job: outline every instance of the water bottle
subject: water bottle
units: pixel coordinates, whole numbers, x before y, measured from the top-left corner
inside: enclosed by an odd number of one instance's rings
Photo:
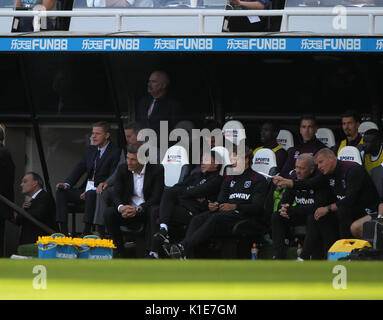
[[[252,260],[257,260],[258,258],[258,254],[259,250],[256,246],[256,243],[253,243],[251,250],[251,256]]]
[[[267,244],[272,245],[272,240],[269,234],[267,234],[264,236],[264,240],[265,240]]]
[[[302,252],[302,247],[301,243],[298,243],[297,248],[297,257],[299,258]]]

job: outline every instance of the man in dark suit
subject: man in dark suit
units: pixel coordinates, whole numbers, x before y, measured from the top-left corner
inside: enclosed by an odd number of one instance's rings
[[[78,204],[85,203],[85,209],[83,222],[85,223],[83,234],[90,234],[96,206],[96,189],[100,183],[105,181],[114,171],[119,161],[121,150],[112,144],[110,140],[110,127],[108,123],[104,122],[98,122],[93,125],[92,134],[93,145],[89,146],[83,158],[70,175],[64,182],[56,184],[56,219],[60,226],[61,232],[66,234],[68,231],[67,225],[68,207],[68,202],[72,202]],[[87,176],[86,188],[72,188],[79,180],[85,172]]]
[[[15,166],[10,153],[6,147],[4,147],[4,132],[1,126],[0,128],[0,194],[5,197],[10,201],[14,201],[14,186]],[[4,253],[4,246],[5,224],[5,220],[12,219],[13,215],[13,210],[4,204],[0,200],[0,257],[3,257]]]
[[[153,129],[158,135],[160,131],[160,121],[168,121],[168,128],[170,132],[173,129],[177,120],[177,116],[182,114],[179,102],[168,96],[168,89],[170,81],[168,75],[162,71],[155,71],[151,73],[148,81],[147,90],[149,95],[145,96],[139,101],[136,120],[142,123],[145,128]]]
[[[124,256],[123,238],[120,229],[122,225],[133,227],[146,222],[147,217],[150,217],[153,206],[159,205],[164,185],[164,173],[162,165],[156,165],[148,163],[139,162],[138,155],[139,144],[128,146],[126,163],[119,166],[114,186],[114,207],[110,207],[105,210],[104,217],[105,223],[117,248],[118,255]]]
[[[30,198],[30,200],[24,202],[22,207],[33,217],[54,230],[56,230],[55,215],[56,210],[54,200],[50,194],[43,190],[43,181],[40,175],[34,172],[27,172],[23,178],[21,184],[22,193]],[[16,221],[21,227],[21,231],[19,244],[35,243],[38,239],[38,236],[47,235],[47,233],[27,219],[20,215],[17,215]]]

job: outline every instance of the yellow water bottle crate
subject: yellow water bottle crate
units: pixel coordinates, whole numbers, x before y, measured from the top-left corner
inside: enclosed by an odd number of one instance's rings
[[[337,241],[336,241],[331,247],[328,252],[328,260],[339,260],[339,259],[347,256],[355,249],[360,249],[366,247],[371,247],[371,245],[368,241],[357,239],[342,239]]]

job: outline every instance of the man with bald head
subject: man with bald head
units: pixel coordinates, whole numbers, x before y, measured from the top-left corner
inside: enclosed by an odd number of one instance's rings
[[[170,132],[176,123],[177,119],[177,115],[181,116],[180,104],[168,95],[168,90],[170,82],[170,79],[167,73],[163,71],[153,71],[148,79],[147,88],[148,95],[141,99],[138,105],[137,115],[136,120],[142,123],[145,128],[153,129],[158,134],[160,130],[160,121],[168,121],[168,127]]]
[[[279,210],[273,213],[272,218],[273,259],[285,259],[287,251],[287,244],[284,240],[288,237],[288,232],[291,226],[295,226],[306,225],[309,217],[314,215],[315,209],[324,203],[326,194],[327,194],[325,190],[321,189],[316,190],[309,188],[303,190],[299,190],[291,188],[287,188],[280,203]],[[315,176],[315,165],[314,158],[311,154],[303,153],[297,157],[295,164],[295,173],[297,180],[309,179]],[[304,246],[303,249],[303,255],[307,257],[311,255],[311,248]]]
[[[322,206],[316,209],[314,216],[315,220],[319,220],[328,215],[336,215],[339,223],[339,236],[344,239],[356,237],[351,232],[351,224],[356,220],[362,217],[377,211],[379,202],[379,197],[375,185],[365,169],[355,162],[343,161],[338,160],[333,151],[327,148],[319,150],[315,157],[315,161],[321,174],[313,178],[301,180],[293,180],[280,177],[273,177],[273,182],[277,185],[302,190],[309,188],[316,190],[323,187],[328,189],[331,194],[331,200],[326,206]]]

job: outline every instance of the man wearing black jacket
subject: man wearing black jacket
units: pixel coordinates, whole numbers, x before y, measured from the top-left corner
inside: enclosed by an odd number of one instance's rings
[[[142,123],[145,128],[149,128],[154,130],[158,136],[160,132],[160,121],[168,121],[168,130],[171,131],[174,127],[178,119],[177,115],[181,115],[181,106],[179,102],[169,96],[168,91],[170,80],[168,74],[163,71],[158,70],[151,73],[147,86],[148,94],[141,99],[138,104],[137,116],[136,120]]]
[[[9,200],[14,202],[14,187],[15,165],[13,161],[12,157],[8,149],[4,145],[4,130],[0,125],[0,194]],[[5,221],[13,218],[13,210],[6,205],[0,201],[0,257],[3,257],[4,253]]]
[[[219,234],[229,234],[237,221],[253,217],[259,222],[264,223],[263,207],[267,191],[267,183],[264,177],[251,169],[249,163],[252,156],[252,150],[246,147],[245,155],[239,156],[234,151],[232,156],[233,170],[233,174],[226,177],[223,182],[221,188],[217,201],[209,203],[209,211],[201,214],[193,218],[187,230],[185,238],[178,244],[170,246],[170,254],[172,258],[191,257],[196,246],[208,240],[214,235]]]
[[[56,219],[60,226],[61,232],[66,234],[68,231],[67,225],[68,209],[68,202],[72,202],[77,204],[81,204],[85,202],[85,209],[83,221],[85,225],[83,232],[85,234],[90,233],[94,217],[96,205],[96,189],[100,183],[105,181],[114,171],[119,161],[121,152],[110,140],[110,125],[105,122],[99,122],[92,125],[92,135],[93,145],[89,146],[83,158],[64,182],[56,184]],[[85,172],[87,176],[86,187],[73,188]]]
[[[273,259],[286,259],[286,248],[285,240],[288,230],[292,226],[307,225],[314,213],[317,207],[325,205],[327,200],[327,192],[324,188],[315,190],[311,188],[300,190],[287,188],[280,203],[280,207],[279,211],[273,213],[272,220]],[[309,179],[315,176],[315,166],[314,157],[310,154],[304,153],[299,155],[296,161],[295,172],[297,180]],[[313,243],[311,232],[307,232],[303,248],[302,257],[307,258],[312,255],[313,245],[316,248],[321,240],[315,237],[315,243]],[[326,243],[332,243],[337,239],[333,237],[326,239],[332,233],[324,235]],[[333,220],[328,222],[333,228],[337,228],[337,224]],[[327,220],[329,216],[322,220]]]
[[[159,210],[159,231],[153,235],[149,256],[158,258],[158,253],[161,245],[169,243],[169,234],[168,236],[169,227],[178,233],[188,225],[193,217],[208,210],[208,202],[216,202],[223,178],[219,173],[220,169],[219,161],[216,161],[214,152],[203,155],[200,170],[190,175],[183,181],[164,191],[161,201]],[[156,211],[152,211],[155,215],[151,217],[152,235],[158,223],[156,223],[157,217]]]
[[[315,157],[315,161],[321,174],[313,178],[305,180],[295,180],[285,179],[279,176],[273,177],[274,183],[280,186],[293,188],[299,190],[311,188],[315,190],[319,188],[328,188],[332,196],[332,200],[328,205],[317,208],[314,214],[315,221],[329,214],[334,214],[337,216],[339,225],[339,237],[345,239],[353,237],[350,228],[351,224],[356,220],[366,215],[377,211],[379,202],[379,197],[375,186],[371,178],[363,167],[354,162],[342,161],[338,160],[333,152],[327,148],[319,150]]]
[[[104,215],[105,224],[110,233],[117,248],[118,255],[124,257],[123,239],[120,227],[124,225],[133,227],[145,222],[147,218],[151,213],[151,207],[159,205],[164,185],[164,173],[162,165],[156,165],[148,163],[140,163],[137,155],[140,144],[128,145],[126,163],[119,165],[114,186],[113,201],[115,207],[109,207],[105,210]]]
[[[299,154],[304,153],[309,153],[315,155],[320,149],[325,148],[325,145],[316,138],[316,134],[318,126],[316,120],[315,116],[311,114],[302,115],[300,123],[300,135],[302,139],[302,144],[289,148],[287,158],[283,167],[280,173],[282,177],[288,178],[292,172],[295,166],[295,161]]]
[[[54,230],[56,230],[55,215],[55,202],[50,194],[43,190],[43,180],[36,172],[27,172],[23,178],[21,184],[22,193],[30,198],[30,200],[24,202],[22,207],[33,217]],[[17,215],[16,221],[21,227],[21,231],[19,244],[23,244],[34,243],[38,240],[38,236],[47,235],[45,231],[42,230],[27,219],[20,215]]]

